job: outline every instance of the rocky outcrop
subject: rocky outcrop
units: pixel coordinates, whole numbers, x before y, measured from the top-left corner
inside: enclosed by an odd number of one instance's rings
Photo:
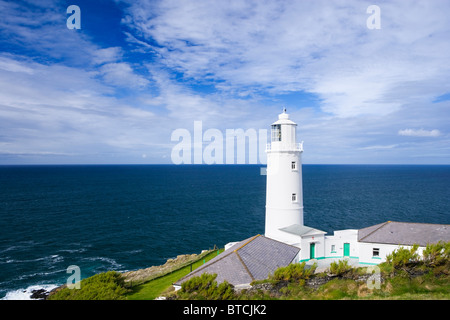
[[[38,300],[45,300],[50,293],[50,292],[44,289],[39,289],[37,290],[32,290],[31,293],[32,293],[30,297],[31,299]]]
[[[163,275],[178,269],[186,265],[188,265],[200,259],[205,254],[210,252],[208,251],[199,255],[193,254],[180,255],[172,259],[168,259],[164,265],[154,266],[147,268],[133,271],[125,272],[122,274],[125,280],[125,282],[134,285],[145,282]]]

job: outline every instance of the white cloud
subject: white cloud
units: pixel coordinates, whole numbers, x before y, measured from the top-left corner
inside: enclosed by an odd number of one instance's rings
[[[2,15],[2,19],[0,19],[0,28],[2,32],[1,40],[6,42],[7,50],[13,50],[16,52],[25,50],[30,58],[41,58],[45,56],[45,61],[50,61],[56,59],[65,63],[84,67],[91,62],[92,53],[99,48],[91,42],[85,33],[67,29],[66,24],[67,15],[66,10],[67,6],[58,1],[35,1],[31,4],[20,2],[0,1],[0,7]]]
[[[33,70],[30,68],[26,67],[21,63],[15,60],[8,57],[0,57],[0,69],[7,71],[14,72],[24,73],[29,74],[33,74]]]
[[[0,56],[0,61],[9,62],[12,67],[0,69],[0,85],[3,89],[0,93],[0,153],[6,155],[64,156],[68,158],[78,156],[88,161],[91,154],[104,154],[106,158],[110,153],[135,152],[141,154],[164,139],[165,134],[170,139],[170,132],[154,130],[156,128],[162,128],[162,123],[153,112],[130,105],[127,100],[122,100],[110,95],[113,92],[110,87],[103,84],[98,80],[96,73],[58,65],[46,65],[23,60],[19,57],[9,56],[8,59]],[[15,72],[19,69],[30,70],[30,72]],[[107,162],[111,159],[105,158],[100,162]]]
[[[386,162],[375,156],[381,154],[392,162],[407,162],[416,155],[418,143],[428,162],[434,154],[448,163],[448,142],[444,140],[450,118],[448,101],[431,102],[447,93],[450,80],[450,23],[447,17],[449,2],[440,1],[413,3],[394,1],[380,3],[382,30],[367,30],[366,23],[368,2],[354,1],[198,1],[192,0],[130,1],[122,19],[126,47],[117,47],[117,41],[103,48],[87,37],[88,31],[73,32],[65,27],[65,7],[59,3],[40,2],[30,7],[0,0],[4,20],[0,20],[2,45],[9,46],[20,54],[0,53],[0,152],[36,155],[81,155],[90,153],[127,152],[139,158],[145,153],[149,161],[155,154],[162,155],[174,145],[170,141],[171,131],[177,128],[192,129],[193,121],[202,120],[205,128],[241,128],[268,129],[285,103],[298,126],[299,140],[305,140],[305,159],[310,162],[345,163]],[[435,137],[405,143],[404,135]],[[296,96],[310,98],[297,104]],[[284,99],[286,93],[291,93],[294,97]]]
[[[123,54],[123,50],[119,47],[108,47],[110,48],[105,48],[99,49],[93,52],[92,59],[92,61],[96,64],[101,64],[105,63],[116,62],[122,58]]]
[[[423,137],[437,137],[441,135],[440,131],[436,129],[431,130],[417,129],[404,129],[398,131],[398,134],[402,136],[406,136]]]
[[[361,150],[377,150],[390,149],[395,148],[399,145],[395,144],[390,144],[392,145],[377,145],[371,146],[360,148],[358,149]]]
[[[133,87],[142,88],[148,86],[150,82],[145,78],[135,73],[129,63],[122,62],[117,63],[108,63],[101,66],[99,70],[103,76],[104,80],[108,83],[114,85],[126,87]]]
[[[342,117],[349,117],[370,114],[386,115],[399,110],[403,104],[415,98],[419,89],[426,96],[443,89],[450,80],[450,57],[445,53],[450,51],[450,44],[447,40],[450,28],[445,12],[446,3],[410,3],[399,1],[380,4],[382,21],[382,30],[370,30],[366,28],[367,8],[371,3],[358,1],[345,2],[315,1],[266,2],[258,1],[170,1],[156,2],[141,1],[132,3],[125,23],[148,40],[155,41],[162,47],[153,46],[166,66],[181,71],[187,77],[202,81],[209,79],[221,81],[217,88],[234,92],[268,92],[279,93],[297,91],[304,91],[316,94],[321,98],[323,111]],[[408,90],[397,94],[395,89],[402,87],[408,82]]]
[[[145,103],[169,110],[168,120],[173,127],[175,123],[178,127],[187,125],[191,126],[193,122],[199,120],[203,121],[209,126],[219,128],[230,128],[237,125],[240,127],[248,125],[254,125],[255,119],[260,119],[260,114],[251,114],[259,105],[253,101],[247,101],[236,99],[224,94],[204,94],[198,93],[172,79],[166,71],[155,68],[151,65],[148,65],[148,69],[158,89],[158,96],[148,99]]]
[[[305,141],[305,158],[314,162],[387,163],[409,162],[415,155],[416,149],[403,142],[397,133],[398,127],[409,128],[432,127],[441,137],[449,121],[448,102],[432,103],[438,96],[447,93],[450,80],[450,42],[450,22],[445,14],[450,8],[448,2],[413,2],[393,1],[380,3],[382,21],[380,30],[369,30],[366,25],[367,7],[374,3],[367,1],[288,1],[269,2],[257,1],[162,1],[132,1],[123,22],[129,29],[128,43],[141,46],[143,52],[151,52],[161,69],[169,73],[174,70],[183,77],[183,83],[157,84],[162,90],[158,100],[171,102],[164,105],[175,114],[176,110],[187,119],[209,113],[219,121],[225,122],[238,110],[259,121],[264,129],[275,117],[284,101],[283,94],[292,93],[314,97],[314,102],[298,102],[305,110],[290,112],[297,121],[300,139]],[[421,149],[432,163],[447,158],[437,138],[429,143],[421,143]],[[186,88],[185,83],[214,85],[218,90],[210,95],[198,95]],[[230,108],[226,114],[209,112],[236,105],[239,98],[242,110]],[[433,160],[434,148],[440,148],[440,157]],[[332,153],[335,147],[339,148],[339,154]],[[289,100],[290,106],[296,106],[295,101]],[[187,101],[182,107],[177,104]],[[432,129],[429,134],[437,135]]]

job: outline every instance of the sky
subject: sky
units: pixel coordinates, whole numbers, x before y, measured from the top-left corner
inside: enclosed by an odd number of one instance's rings
[[[226,145],[226,130],[241,129],[270,135],[270,127],[284,108],[297,125],[297,139],[304,142],[302,160],[306,164],[450,164],[450,34],[450,1],[355,1],[171,0],[11,1],[0,1],[0,164],[172,164],[174,148],[180,143],[191,148],[193,158],[195,141],[200,141],[200,154],[213,143],[223,142],[223,151],[216,149],[214,156],[223,155],[224,163],[230,149]],[[80,9],[78,18],[66,10],[74,4]],[[190,136],[173,137],[180,130]],[[214,139],[203,134],[208,131],[215,133]],[[195,123],[200,123],[202,131],[195,130]],[[380,11],[367,10],[374,4]],[[266,162],[262,154],[256,163]],[[246,163],[252,163],[247,151]]]

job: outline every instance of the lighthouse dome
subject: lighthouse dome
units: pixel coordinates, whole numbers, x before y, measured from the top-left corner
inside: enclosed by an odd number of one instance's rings
[[[284,109],[282,113],[278,115],[278,120],[271,125],[276,125],[278,124],[283,125],[281,124],[292,125],[297,125],[296,123],[289,119],[289,114],[286,113],[286,109]]]

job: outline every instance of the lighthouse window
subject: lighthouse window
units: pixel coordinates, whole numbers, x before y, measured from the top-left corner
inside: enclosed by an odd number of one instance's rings
[[[279,124],[275,125],[272,125],[272,141],[281,141],[281,125]]]
[[[297,197],[296,193],[292,193],[292,202],[296,202],[297,201]]]
[[[291,169],[294,171],[298,170],[297,169],[297,162],[296,161],[292,161],[291,164]]]

